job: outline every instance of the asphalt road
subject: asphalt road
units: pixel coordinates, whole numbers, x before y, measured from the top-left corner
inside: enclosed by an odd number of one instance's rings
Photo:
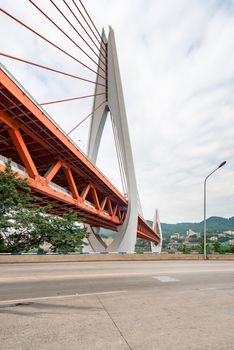
[[[31,264],[0,265],[0,349],[7,350],[51,349],[56,350],[76,349],[80,350],[113,349],[147,349],[172,350],[183,349],[230,350],[234,348],[234,262],[196,261],[192,262],[188,261],[157,261],[153,262],[118,262]]]

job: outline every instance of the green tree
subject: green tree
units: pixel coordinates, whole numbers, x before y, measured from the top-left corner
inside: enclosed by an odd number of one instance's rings
[[[222,251],[222,246],[220,242],[216,242],[214,243],[213,244],[214,252],[221,253]]]
[[[187,245],[183,245],[181,249],[181,251],[185,254],[189,254],[190,253],[190,249],[187,247],[185,246]]]
[[[199,253],[204,254],[204,239],[202,238],[200,242],[200,244]],[[206,250],[207,254],[210,254],[211,250],[211,248],[209,244],[207,242],[206,246]]]
[[[4,240],[2,236],[1,235],[0,233],[0,253],[2,253],[7,252],[7,248],[6,248]]]
[[[82,222],[78,221],[76,215],[70,212],[63,215],[63,217],[50,216],[49,221],[50,230],[47,231],[44,237],[45,241],[51,244],[51,251],[68,251],[73,252],[77,249],[82,247],[84,245],[83,240],[87,236],[87,232],[86,228],[84,228]]]
[[[152,250],[151,249],[150,242],[146,240],[140,239],[138,238],[136,242],[135,248],[135,252],[138,253],[148,252]]]
[[[204,241],[202,238],[200,242],[199,253],[203,254],[204,252]]]
[[[6,165],[5,171],[0,171],[0,199],[1,197],[0,204],[0,232],[9,229],[14,224],[12,220],[12,214],[24,208],[29,206],[32,201],[29,196],[30,190],[25,179],[18,178],[16,173],[11,170],[10,161]]]
[[[0,195],[1,199],[0,204],[0,250],[12,252],[21,250],[26,251],[37,248],[44,243],[48,243],[53,251],[61,250],[68,251],[75,251],[83,246],[83,240],[87,235],[87,231],[81,223],[74,213],[67,213],[60,217],[49,214],[50,206],[38,206],[43,202],[38,202],[38,198],[32,196],[26,180],[19,178],[11,169],[10,162],[7,162],[5,171],[0,173]]]

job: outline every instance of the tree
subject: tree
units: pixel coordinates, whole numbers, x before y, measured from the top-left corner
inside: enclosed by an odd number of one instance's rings
[[[187,245],[183,245],[181,249],[181,251],[185,254],[189,254],[190,253],[190,249],[187,247],[185,246]]]
[[[200,242],[199,253],[204,254],[204,239],[202,238]],[[209,254],[210,254],[211,251],[210,246],[207,242],[206,245],[206,253]]]
[[[60,250],[71,251],[75,251],[83,246],[83,240],[87,235],[87,231],[76,216],[75,213],[66,213],[61,217],[56,216],[49,214],[51,206],[38,206],[43,203],[37,198],[30,194],[30,189],[25,179],[21,179],[11,169],[9,161],[6,165],[6,170],[0,172],[0,195],[1,199],[0,204],[0,250],[12,252],[21,250],[26,251],[37,248],[41,245],[46,242],[51,245],[51,250],[55,251]]]
[[[7,252],[7,248],[6,248],[4,240],[2,236],[1,235],[0,233],[0,253],[2,253]]]
[[[31,202],[29,195],[30,190],[25,179],[18,178],[16,173],[11,170],[10,161],[7,161],[5,171],[0,171],[0,199],[1,197],[0,206],[0,233],[2,229],[4,231],[12,227],[13,222],[12,221],[12,214],[21,209],[25,207],[28,207]]]
[[[221,253],[222,251],[222,246],[220,242],[216,242],[214,243],[213,244],[214,252]]]
[[[83,225],[77,221],[77,216],[71,212],[64,214],[63,218],[59,217],[53,217],[50,223],[51,230],[46,232],[48,233],[45,236],[45,240],[51,244],[51,250],[54,251],[62,250],[65,251],[74,251],[78,248],[82,247],[84,238],[87,237],[87,232],[86,228],[82,228]]]
[[[148,251],[148,253],[151,249],[150,242],[146,240],[140,239],[138,238],[136,242],[135,248],[135,252],[138,253],[142,253]]]

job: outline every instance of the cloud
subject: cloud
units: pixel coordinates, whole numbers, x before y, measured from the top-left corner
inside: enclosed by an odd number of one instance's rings
[[[234,1],[202,0],[161,0],[157,1],[149,0],[100,1],[86,0],[85,4],[98,27],[112,25],[115,31],[124,92],[138,185],[144,213],[147,218],[152,218],[155,207],[159,208],[162,222],[193,221],[202,220],[203,184],[205,176],[224,160],[227,160],[227,165],[209,179],[208,214],[228,216],[234,215],[234,58]],[[95,75],[69,58],[65,56],[0,14],[1,27],[4,34],[1,38],[3,51],[54,67],[93,79]],[[76,96],[93,92],[93,86],[4,59],[2,61],[38,101],[43,101]],[[17,1],[0,1],[3,7],[16,15],[83,61],[95,69],[95,65],[37,12],[26,0]],[[56,105],[46,108],[51,116],[67,131],[91,110],[91,101]],[[120,187],[119,173],[116,171],[117,163],[113,156],[111,128],[108,123],[103,141],[98,166]],[[81,41],[46,0],[36,3],[53,17],[62,27],[80,43]],[[88,125],[86,122],[73,136],[75,141],[81,139],[87,142]],[[58,1],[59,6],[64,6],[62,1]],[[67,11],[70,20],[74,21]]]

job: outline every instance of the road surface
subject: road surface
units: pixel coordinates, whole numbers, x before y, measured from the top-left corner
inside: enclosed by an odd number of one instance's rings
[[[127,349],[146,350],[190,350],[230,350],[234,348],[234,262],[223,261],[160,261],[142,262],[100,262],[0,265],[0,348],[4,350],[64,350],[68,349],[89,350],[123,350]]]

